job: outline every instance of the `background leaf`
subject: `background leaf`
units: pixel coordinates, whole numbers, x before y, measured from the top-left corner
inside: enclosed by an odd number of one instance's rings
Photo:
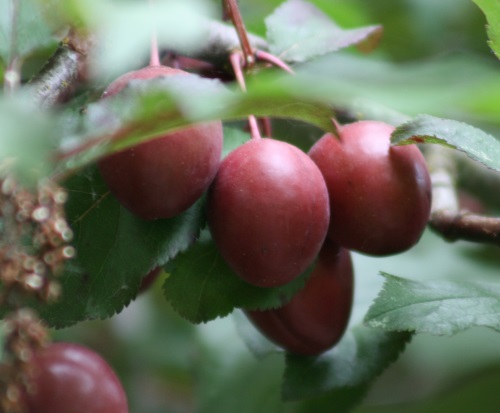
[[[498,58],[500,59],[500,3],[495,0],[473,0],[481,9],[485,13],[488,23],[487,27],[488,35],[490,39],[488,43]]]
[[[0,158],[3,163],[3,167],[9,166],[19,180],[25,185],[32,187],[36,185],[39,179],[45,177],[52,172],[54,167],[51,156],[57,144],[56,138],[59,134],[56,119],[47,113],[35,111],[31,101],[22,96],[0,98],[0,128],[1,132],[0,143]]]
[[[286,400],[294,400],[321,395],[326,392],[348,388],[352,389],[357,388],[356,397],[363,395],[363,389],[373,381],[390,364],[395,360],[404,349],[411,337],[410,333],[387,333],[379,330],[371,329],[361,326],[357,326],[347,332],[338,345],[331,350],[317,357],[307,357],[288,354],[283,386],[283,395]]]
[[[500,141],[483,131],[474,127],[458,121],[438,118],[427,115],[420,115],[414,119],[400,126],[392,135],[391,139],[392,143],[401,145],[415,143],[438,143],[455,148],[465,153],[471,158],[482,163],[490,168],[500,171]]]
[[[366,315],[365,321],[368,326],[375,328],[380,328],[386,331],[409,331],[419,333],[429,333],[439,335],[450,335],[474,327],[487,327],[500,331],[500,286],[492,283],[468,282],[436,281],[418,282],[384,274],[386,279],[383,289]]]
[[[382,32],[382,26],[372,26],[346,30],[341,29],[325,14],[311,3],[300,0],[289,0],[278,7],[265,21],[267,28],[267,36],[271,52],[287,62],[303,62],[312,58],[363,42],[366,50],[370,50],[377,44]]]
[[[29,54],[39,48],[42,48],[54,43],[54,39],[40,12],[38,4],[35,0],[24,0],[20,1],[8,0],[2,0],[0,3],[0,60],[7,62],[14,57],[24,58]]]
[[[70,325],[83,320],[107,318],[120,311],[137,295],[142,277],[155,267],[162,265],[185,249],[195,240],[204,221],[202,210],[203,200],[199,201],[188,210],[180,215],[170,219],[147,221],[138,218],[123,208],[110,193],[100,176],[95,166],[70,179],[66,184],[70,197],[66,207],[68,220],[74,232],[74,244],[77,250],[77,258],[69,263],[67,270],[61,277],[62,286],[64,293],[61,299],[53,305],[41,308],[41,314],[51,325],[59,327]]]

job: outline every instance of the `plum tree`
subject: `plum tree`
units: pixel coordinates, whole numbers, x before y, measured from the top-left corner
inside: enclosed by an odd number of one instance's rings
[[[325,183],[319,170],[306,154],[288,143],[266,138],[250,140],[229,154],[222,163],[208,194],[208,222],[213,238],[225,260],[240,277],[255,286],[272,287],[286,284],[302,273],[312,262],[321,248],[328,227],[329,215],[328,196]]]
[[[112,194],[128,209],[135,214],[145,219],[169,218],[177,215],[191,206],[209,186],[214,177],[220,162],[223,140],[222,123],[217,121],[196,125],[166,134],[138,145],[123,150],[106,157],[99,162],[99,169]],[[118,93],[132,80],[144,80],[164,76],[194,76],[183,71],[165,66],[149,66],[142,69],[125,74],[111,83],[103,94],[103,97],[109,97]]]
[[[310,149],[309,154],[322,172],[328,188],[331,212],[330,228],[327,235],[343,247],[372,255],[386,255],[398,253],[408,249],[418,242],[429,218],[431,201],[431,183],[425,159],[416,145],[398,146],[390,146],[390,136],[395,127],[379,121],[359,121],[338,128],[338,137],[329,133],[325,135]]]

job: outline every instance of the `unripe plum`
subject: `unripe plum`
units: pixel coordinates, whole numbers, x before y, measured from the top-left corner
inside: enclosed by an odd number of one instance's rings
[[[304,288],[295,295],[290,301],[280,308],[261,311],[244,311],[248,318],[261,333],[276,344],[288,351],[304,355],[317,355],[331,348],[340,341],[348,324],[352,306],[354,281],[352,264],[349,251],[339,247],[331,241],[327,240],[320,253],[314,269]]]
[[[28,413],[128,413],[128,408],[126,395],[119,380],[111,368],[99,355],[87,348],[76,344],[64,343],[54,343],[34,354],[33,363],[33,391],[25,395]]]
[[[251,284],[262,287],[273,287],[286,284],[302,273],[312,262],[321,248],[328,226],[329,216],[328,195],[324,180],[318,168],[305,153],[288,143],[266,138],[250,140],[229,154],[223,161],[208,193],[207,218],[213,238],[221,254],[236,274]]]
[[[210,185],[217,171],[221,157],[223,140],[222,123],[218,121],[200,124],[166,134],[110,155],[99,161],[99,169],[112,194],[128,209],[135,214],[145,219],[169,218],[177,215],[190,207]],[[194,76],[180,70],[163,66],[151,66],[124,75],[115,80],[104,92],[103,97],[108,97],[117,94],[132,80],[174,75]]]
[[[394,127],[385,123],[376,121],[362,121],[339,127],[339,137],[327,133],[311,148],[309,155],[322,171],[329,191],[331,217],[328,237],[344,247],[367,254],[380,256],[398,253],[408,249],[418,242],[429,218],[431,202],[431,183],[424,157],[416,145],[390,146],[390,135],[394,131]]]

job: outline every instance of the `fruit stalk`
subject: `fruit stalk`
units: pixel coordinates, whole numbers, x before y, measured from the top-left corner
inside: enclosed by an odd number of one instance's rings
[[[155,0],[150,0],[149,3],[151,11],[152,23],[152,30],[150,60],[149,66],[160,66],[160,56],[159,52],[158,45],[157,26],[154,17],[155,15],[154,10]]]
[[[225,9],[227,13],[231,19],[238,35],[244,57],[245,67],[253,67],[255,61],[254,52],[249,40],[247,32],[236,0],[225,0]]]

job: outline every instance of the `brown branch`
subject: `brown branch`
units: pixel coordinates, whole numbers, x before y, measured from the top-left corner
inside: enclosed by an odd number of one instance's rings
[[[459,212],[459,213],[442,210],[434,213],[431,218],[430,225],[431,227],[449,241],[464,240],[475,242],[495,244],[500,246],[500,218],[492,217],[488,217],[467,212]]]
[[[456,151],[437,145],[429,145],[426,149],[426,156],[431,177],[433,202],[429,224],[432,229],[450,241],[462,240],[500,245],[500,218],[489,217],[460,210],[456,189],[457,169],[457,155]]]
[[[45,65],[42,69],[30,82],[32,89],[35,102],[42,108],[49,108],[67,99],[71,93],[75,88],[78,81],[85,77],[87,62],[87,56],[94,43],[94,39],[89,36],[79,34],[72,30],[62,42],[54,54]]]

